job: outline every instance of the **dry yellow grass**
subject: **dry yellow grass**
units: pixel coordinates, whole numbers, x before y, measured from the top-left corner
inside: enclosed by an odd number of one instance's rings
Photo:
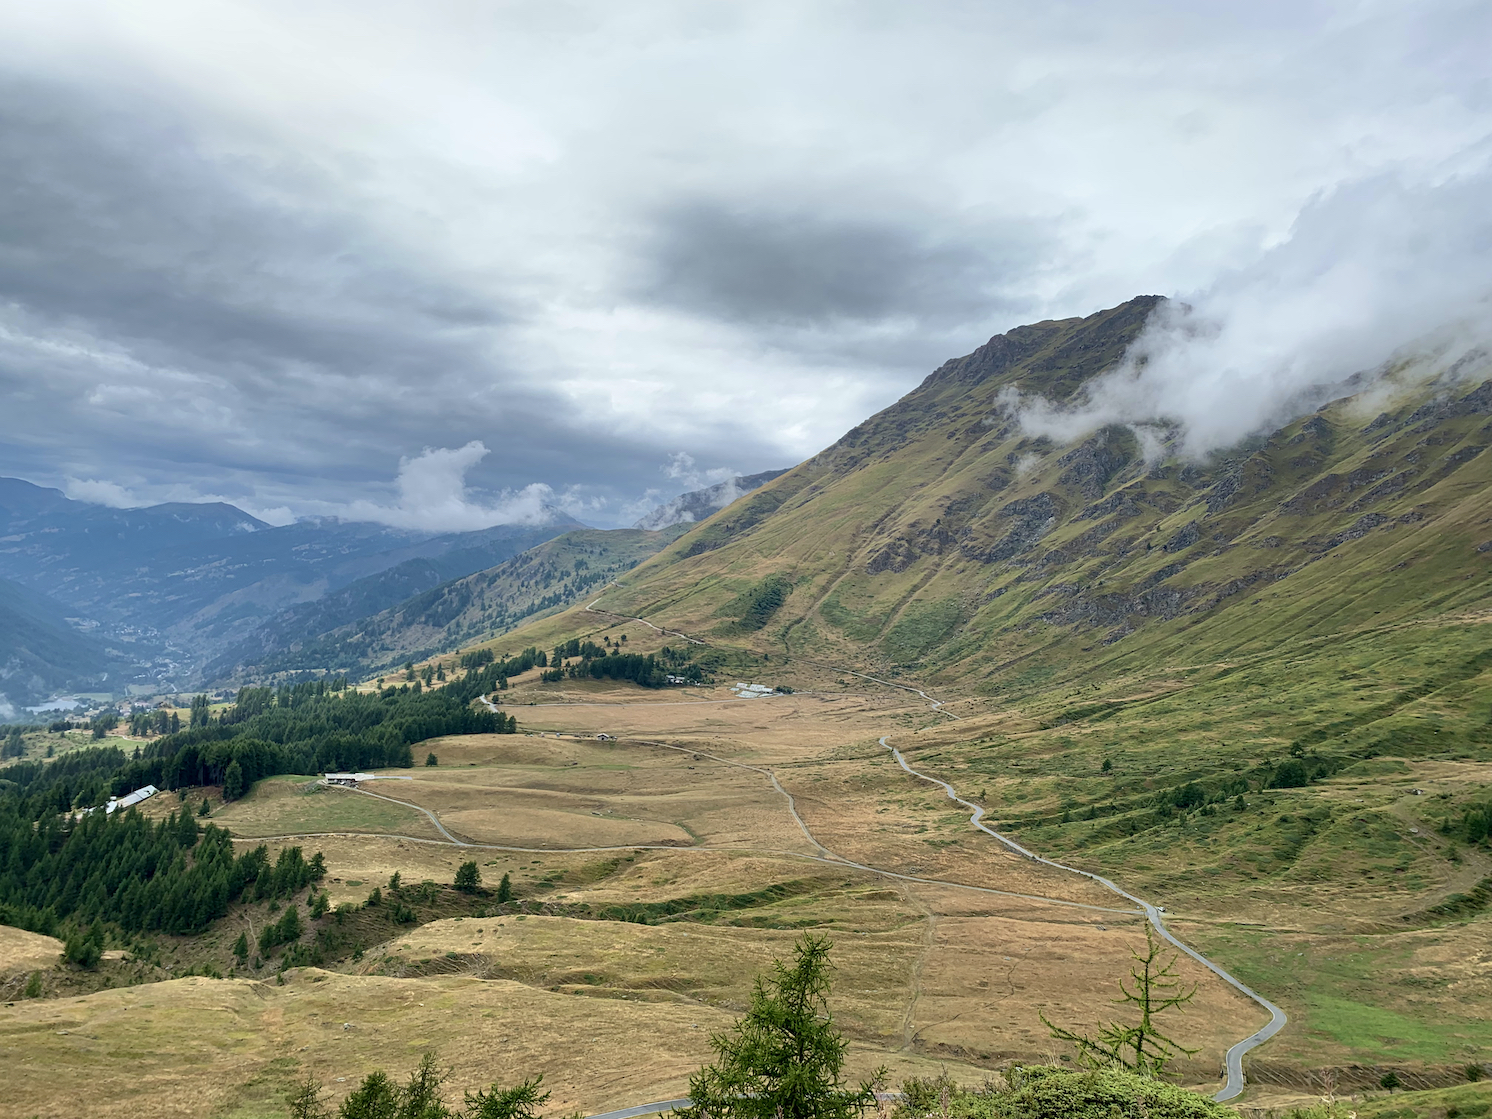
[[[285,986],[246,980],[185,979],[67,999],[0,1007],[0,1044],[6,1052],[8,1091],[0,1095],[0,1117],[56,1119],[174,1119],[284,1115],[283,1091],[297,1076],[314,1073],[339,1101],[368,1072],[380,1066],[399,1078],[409,1073],[425,1049],[435,1049],[451,1072],[447,1098],[459,1100],[460,1092],[543,1072],[553,1112],[592,1111],[681,1094],[692,1071],[708,1058],[708,1035],[729,1026],[732,1014],[707,1007],[577,997],[513,982],[460,976],[406,979],[296,969]],[[886,1062],[896,1076],[934,1074],[939,1064],[919,1057],[889,1057],[876,1047],[858,1044],[851,1047],[848,1065],[859,1076]],[[951,1065],[952,1072],[976,1080],[978,1071]]]
[[[50,967],[56,964],[64,945],[60,940],[0,924],[0,975],[8,975]]]
[[[1053,1051],[1037,1012],[1082,1029],[1096,1024],[1140,934],[1137,917],[1103,910],[1121,903],[1092,884],[1013,856],[975,831],[941,792],[902,773],[875,739],[918,734],[927,712],[898,691],[713,702],[693,693],[650,693],[629,686],[578,682],[574,706],[514,707],[527,734],[445,738],[429,745],[441,761],[371,790],[435,813],[447,828],[486,847],[447,844],[417,809],[347,790],[312,791],[303,777],[261,782],[250,797],[213,813],[244,842],[318,831],[338,834],[268,841],[325,853],[333,902],[359,902],[397,870],[405,881],[451,882],[460,863],[475,858],[489,887],[508,873],[523,898],[591,909],[702,899],[713,920],[644,925],[543,914],[446,920],[406,931],[341,973],[295,972],[288,986],[200,979],[5,1008],[0,1035],[32,1104],[7,1114],[278,1115],[272,1096],[299,1070],[310,1070],[342,1092],[376,1065],[403,1075],[428,1046],[454,1068],[453,1091],[544,1072],[558,1109],[596,1110],[675,1095],[707,1053],[706,1039],[745,1005],[753,976],[789,952],[798,928],[817,927],[836,939],[836,1005],[859,1071],[885,1061],[897,1076],[935,1071],[937,1060],[968,1081],[1009,1059],[1047,1059]],[[1211,974],[1187,966],[1200,991],[1176,1031],[1204,1050],[1186,1071],[1203,1081],[1257,1012]],[[830,861],[817,844],[883,872]],[[86,1108],[80,1113],[65,1089],[86,1083]],[[984,887],[986,892],[909,880],[899,874]],[[129,1093],[143,1083],[149,1103],[142,1112]]]

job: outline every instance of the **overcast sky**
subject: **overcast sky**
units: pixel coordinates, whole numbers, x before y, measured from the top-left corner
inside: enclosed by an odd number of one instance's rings
[[[1487,311],[1492,139],[1488,4],[1475,2],[834,2],[271,2],[57,1],[0,8],[0,471],[115,505],[221,497],[272,521],[326,513],[436,529],[477,527],[557,505],[591,524],[623,524],[680,490],[800,461],[912,387],[936,365],[1019,323],[1091,312],[1145,292],[1187,296],[1224,317],[1241,305],[1235,337],[1296,307],[1290,327],[1227,358],[1234,390],[1287,351],[1320,352],[1408,303],[1414,307],[1348,355],[1367,363],[1443,317],[1470,320]]]

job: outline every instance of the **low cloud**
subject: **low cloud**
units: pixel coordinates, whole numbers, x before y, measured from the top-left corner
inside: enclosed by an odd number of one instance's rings
[[[67,497],[74,500],[123,509],[136,507],[145,504],[138,500],[124,486],[105,480],[68,478],[63,489]]]
[[[1165,434],[1167,447],[1193,458],[1233,444],[1251,433],[1276,427],[1335,398],[1363,390],[1392,375],[1430,377],[1492,339],[1492,175],[1485,166],[1426,185],[1409,184],[1390,174],[1342,187],[1307,206],[1284,242],[1202,292],[1162,303],[1117,368],[1088,385],[1078,401],[1011,398],[1027,431],[1069,441],[1107,423],[1122,423]]]
[[[694,458],[686,452],[679,451],[670,455],[668,461],[660,468],[665,476],[675,481],[687,492],[700,489],[733,479],[736,475],[736,471],[729,467],[699,469]]]
[[[396,485],[399,499],[392,506],[366,501],[352,502],[342,514],[346,519],[378,522],[396,527],[433,532],[470,531],[502,524],[545,524],[555,520],[555,511],[564,499],[557,502],[555,492],[546,484],[534,483],[515,491],[503,491],[495,502],[487,504],[473,498],[465,483],[466,474],[490,452],[482,442],[474,440],[458,448],[426,448],[418,457],[401,459]]]

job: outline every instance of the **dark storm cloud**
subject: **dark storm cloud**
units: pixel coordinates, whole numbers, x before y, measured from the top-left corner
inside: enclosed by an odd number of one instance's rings
[[[61,457],[131,468],[148,476],[189,469],[191,481],[211,490],[253,490],[255,479],[287,491],[314,481],[332,482],[324,496],[336,503],[340,481],[390,481],[402,453],[484,437],[491,453],[474,472],[494,490],[529,483],[538,469],[558,484],[594,482],[561,450],[574,436],[543,386],[506,373],[493,339],[522,312],[440,278],[406,247],[359,222],[314,168],[293,161],[208,151],[173,109],[156,99],[103,97],[52,83],[11,78],[0,84],[0,305],[8,305],[7,336],[0,344],[0,386],[6,394],[12,471]],[[650,477],[660,452],[621,439],[606,448]],[[477,402],[496,393],[500,409]]]
[[[734,321],[808,326],[855,320],[911,319],[939,325],[983,320],[1026,298],[1017,296],[1055,240],[1033,226],[992,235],[972,224],[959,228],[938,229],[947,222],[926,215],[904,214],[897,220],[850,219],[808,211],[741,210],[719,203],[695,202],[667,209],[654,219],[640,290],[647,298]]]
[[[0,233],[0,296],[44,320],[81,326],[101,337],[125,340],[139,359],[162,363],[187,362],[196,369],[231,369],[273,392],[309,366],[373,376],[434,370],[472,362],[466,328],[494,325],[503,311],[419,270],[418,263],[349,217],[310,168],[246,156],[210,155],[164,105],[137,98],[122,106],[53,85],[12,80],[0,85],[0,189],[6,200]]]

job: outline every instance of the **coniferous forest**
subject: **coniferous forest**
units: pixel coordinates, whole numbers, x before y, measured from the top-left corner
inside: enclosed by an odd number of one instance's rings
[[[242,688],[235,704],[214,715],[204,699],[193,705],[190,726],[136,748],[132,757],[113,745],[82,749],[52,760],[17,763],[0,782],[0,922],[51,935],[105,923],[125,932],[196,933],[224,914],[231,902],[283,897],[322,877],[321,855],[306,861],[298,848],[286,849],[272,867],[264,846],[235,856],[228,832],[210,824],[201,829],[187,806],[154,824],[135,811],[111,813],[87,810],[148,783],[167,790],[221,783],[226,800],[240,797],[259,779],[276,774],[413,765],[412,744],[443,735],[515,732],[515,717],[473,706],[473,701],[528,664],[503,661],[484,665],[439,689],[424,689],[418,681],[369,693],[347,689],[343,680],[307,682],[285,688]]]

